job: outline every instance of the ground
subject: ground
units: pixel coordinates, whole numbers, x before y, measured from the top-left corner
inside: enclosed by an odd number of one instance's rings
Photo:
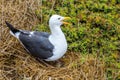
[[[97,0],[99,1],[93,0],[87,0],[89,1],[83,0],[72,0],[68,1],[62,0],[11,0],[1,0],[0,3],[0,80],[120,80],[120,25],[120,13],[119,15],[120,9],[120,1],[118,0]],[[7,21],[14,25],[15,28],[27,30],[49,31],[48,25],[48,21],[49,17],[53,14],[59,14],[63,16],[68,16],[72,18],[71,25],[63,25],[62,29],[66,36],[69,48],[65,55],[58,61],[52,62],[37,61],[37,60],[26,52],[19,42],[19,41],[9,34],[9,29],[5,26],[5,21]]]

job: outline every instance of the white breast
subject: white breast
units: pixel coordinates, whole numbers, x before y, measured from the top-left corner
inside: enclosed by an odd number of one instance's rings
[[[55,36],[50,35],[49,39],[52,44],[54,45],[53,56],[45,60],[48,61],[52,61],[56,60],[60,58],[64,55],[67,50],[67,44],[64,34],[63,35],[59,35]]]

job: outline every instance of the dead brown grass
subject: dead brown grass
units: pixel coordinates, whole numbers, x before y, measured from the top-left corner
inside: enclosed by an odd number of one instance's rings
[[[38,4],[40,3],[40,0],[0,0],[0,80],[96,80],[104,80],[106,79],[105,74],[105,66],[104,61],[100,60],[97,59],[97,57],[90,55],[85,56],[80,54],[81,53],[67,52],[66,54],[61,60],[60,58],[61,63],[60,67],[57,63],[58,62],[48,62],[50,63],[43,62],[39,62],[32,57],[28,54],[27,53],[15,38],[12,37],[9,33],[8,29],[5,24],[4,22],[5,20],[10,22],[11,23],[16,27],[20,29],[24,29],[31,30],[33,26],[40,22],[39,20],[34,13],[36,9],[42,5]]]

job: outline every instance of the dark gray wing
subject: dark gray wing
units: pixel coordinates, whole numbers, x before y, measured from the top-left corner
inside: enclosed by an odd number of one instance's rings
[[[26,31],[23,32],[22,31],[19,37],[20,40],[24,46],[31,54],[32,55],[35,57],[43,59],[46,59],[52,56],[53,55],[53,51],[54,47],[50,42],[48,39],[48,38],[50,34],[43,32],[34,32],[34,34],[30,36],[30,32]]]

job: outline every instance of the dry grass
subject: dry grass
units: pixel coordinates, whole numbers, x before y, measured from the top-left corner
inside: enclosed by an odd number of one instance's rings
[[[16,27],[20,29],[24,29],[31,30],[33,26],[40,22],[39,20],[34,13],[36,9],[41,6],[39,0],[4,0],[0,1],[0,80],[96,80],[104,80],[106,79],[105,74],[105,64],[103,60],[101,60],[97,59],[97,57],[90,55],[85,56],[80,54],[81,53],[67,52],[66,54],[60,61],[62,62],[60,66],[56,63],[58,62],[48,62],[50,63],[43,62],[39,62],[32,57],[24,50],[22,46],[20,46],[19,42],[9,34],[8,29],[5,24],[4,22],[5,20],[10,22],[11,23]]]

